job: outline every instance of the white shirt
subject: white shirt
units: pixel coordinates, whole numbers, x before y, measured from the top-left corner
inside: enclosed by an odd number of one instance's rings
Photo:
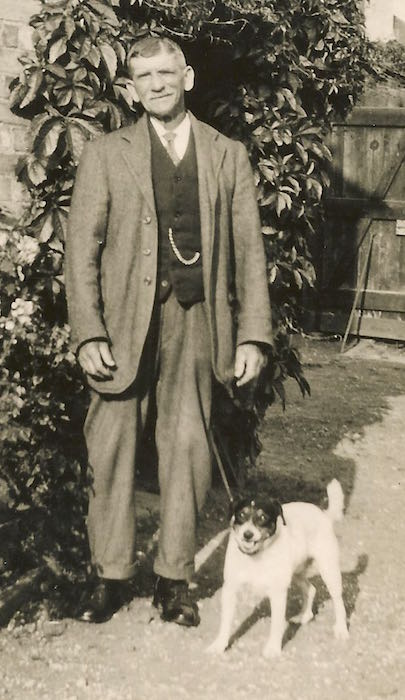
[[[173,141],[173,145],[177,155],[181,161],[184,156],[188,145],[191,128],[191,122],[188,113],[186,113],[185,117],[179,125],[173,130],[171,130],[175,137]],[[164,124],[154,117],[150,117],[150,120],[160,140],[165,148],[167,147],[167,143],[164,138],[164,136],[168,131]]]

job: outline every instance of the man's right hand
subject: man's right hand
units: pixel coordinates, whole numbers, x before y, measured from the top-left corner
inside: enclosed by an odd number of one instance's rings
[[[113,378],[112,370],[116,369],[116,364],[107,341],[93,341],[89,341],[82,345],[78,354],[78,360],[80,365],[86,374],[90,375],[92,378],[103,381],[108,380]]]

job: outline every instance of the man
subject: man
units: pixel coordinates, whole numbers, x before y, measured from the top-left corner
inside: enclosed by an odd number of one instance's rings
[[[91,389],[91,401],[84,429],[93,484],[89,495],[88,532],[92,561],[100,578],[81,619],[95,623],[109,619],[116,608],[119,583],[135,574],[135,476],[140,440],[151,402],[156,403],[156,441],[161,500],[159,549],[154,566],[156,577],[154,603],[160,610],[162,619],[191,627],[199,623],[198,608],[189,596],[188,583],[193,574],[196,520],[210,485],[211,459],[209,438],[212,380],[241,386],[257,378],[265,362],[262,347],[271,343],[271,319],[262,239],[253,179],[244,145],[227,138],[186,112],[184,94],[193,88],[194,74],[179,47],[169,39],[147,37],[135,44],[127,61],[137,96],[146,111],[135,125],[121,129],[86,145],[79,167],[71,206],[66,251],[66,287],[74,347]]]

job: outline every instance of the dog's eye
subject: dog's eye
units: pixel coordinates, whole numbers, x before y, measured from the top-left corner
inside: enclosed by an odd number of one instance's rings
[[[249,519],[249,511],[244,509],[245,510],[238,511],[235,515],[235,521],[239,524],[241,524],[245,522]]]
[[[275,523],[274,523],[269,515],[263,511],[258,511],[254,520],[257,526],[263,528],[274,531],[275,527]]]
[[[260,525],[264,525],[270,521],[269,517],[263,510],[259,510],[256,515],[256,519],[257,521]]]

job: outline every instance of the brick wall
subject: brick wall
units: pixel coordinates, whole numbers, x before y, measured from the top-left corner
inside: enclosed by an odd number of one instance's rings
[[[19,156],[26,150],[27,136],[27,121],[17,117],[10,112],[8,105],[8,86],[12,78],[18,75],[21,65],[18,61],[18,57],[25,51],[31,49],[31,30],[28,24],[30,18],[39,8],[39,0],[0,0],[0,207],[15,214],[20,213],[23,206],[26,194],[14,175],[15,166]]]

